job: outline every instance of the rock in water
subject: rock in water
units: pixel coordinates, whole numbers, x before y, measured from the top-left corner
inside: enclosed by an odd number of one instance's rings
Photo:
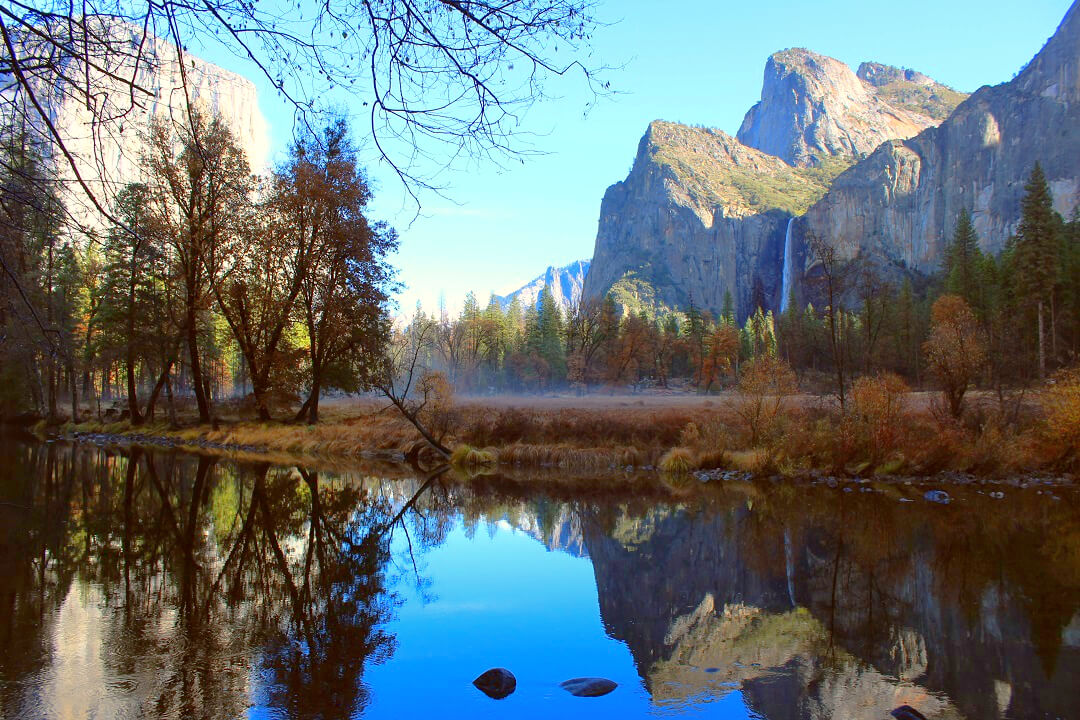
[[[493,699],[502,699],[513,693],[516,688],[516,679],[512,672],[504,668],[494,668],[486,671],[476,678],[473,683],[477,688]]]
[[[924,495],[924,499],[928,501],[946,505],[950,503],[951,499],[948,493],[942,490],[929,490]]]
[[[577,697],[598,697],[608,694],[618,687],[616,682],[603,678],[587,677],[585,678],[574,678],[563,682],[559,685],[571,694]]]
[[[912,707],[907,705],[903,705],[893,710],[890,714],[898,720],[927,720],[924,715]]]

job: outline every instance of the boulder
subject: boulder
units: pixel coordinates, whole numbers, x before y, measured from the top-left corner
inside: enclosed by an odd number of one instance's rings
[[[613,681],[603,678],[591,677],[582,677],[568,680],[561,683],[560,687],[576,697],[599,697],[610,693],[617,688],[617,684]]]
[[[504,668],[493,668],[484,672],[473,681],[474,686],[493,699],[502,699],[513,693],[516,688],[516,679],[512,672]]]

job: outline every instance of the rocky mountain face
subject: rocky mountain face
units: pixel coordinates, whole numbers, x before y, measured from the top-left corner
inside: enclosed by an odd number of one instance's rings
[[[590,268],[590,260],[579,260],[562,267],[549,266],[545,272],[520,288],[504,296],[496,296],[496,300],[505,309],[516,297],[523,307],[538,306],[540,295],[545,287],[549,287],[556,303],[564,313],[581,299],[586,276]]]
[[[783,282],[783,257],[789,222],[824,197],[836,175],[888,138],[908,138],[937,122],[937,118],[965,97],[915,72],[865,62],[858,75],[838,60],[803,50],[787,50],[773,55],[767,63],[761,101],[749,111],[736,138],[718,130],[654,121],[640,143],[630,175],[608,189],[602,202],[592,269],[585,285],[585,295],[598,296],[611,292],[623,307],[682,308],[691,304],[717,312],[729,292],[740,316],[747,314],[756,292],[778,306]]]
[[[830,191],[795,223],[793,237],[798,270],[808,269],[805,239],[811,232],[830,240],[850,256],[863,253],[908,270],[924,272],[936,269],[960,209],[970,210],[984,251],[999,252],[1018,225],[1025,183],[1035,163],[1040,161],[1049,181],[1056,209],[1067,218],[1080,201],[1080,4],[1074,3],[1055,33],[1034,59],[1010,82],[978,89],[940,125],[908,139],[888,141],[836,179]]]
[[[739,141],[797,166],[818,165],[822,158],[839,155],[862,156],[872,151],[884,141],[896,138],[905,139],[940,121],[913,100],[920,97],[919,88],[947,103],[943,98],[956,96],[956,104],[963,96],[921,75],[874,63],[863,63],[858,75],[842,62],[804,49],[790,49],[773,54],[766,64],[761,100],[746,115],[737,136]],[[905,99],[905,92],[911,94],[911,101]]]
[[[95,113],[54,89],[46,89],[42,96],[48,99],[52,119],[90,188],[107,204],[120,187],[141,178],[140,157],[145,146],[145,135],[153,118],[181,120],[186,112],[189,97],[192,105],[207,113],[220,115],[244,150],[254,172],[263,171],[268,161],[269,140],[267,124],[258,107],[255,86],[250,80],[186,53],[182,56],[186,71],[182,75],[175,45],[148,35],[143,50],[143,60],[134,76],[136,86],[145,92],[133,93],[127,84],[98,72],[95,82],[100,88]],[[103,222],[82,193],[73,189],[66,201],[73,215],[91,229]],[[137,45],[142,36],[142,29],[120,24],[106,30]],[[119,65],[108,69],[117,77],[131,77],[134,69],[130,62],[121,61]],[[64,162],[59,169],[63,177],[74,188],[75,173]],[[94,117],[111,117],[122,119],[94,124]],[[82,68],[70,70],[78,76],[83,72]]]
[[[646,131],[628,178],[610,187],[603,198],[593,261],[584,289],[587,297],[611,293],[623,307],[685,307],[690,304],[719,310],[728,291],[740,309],[749,307],[754,276],[770,287],[780,284],[780,266],[774,261],[782,254],[787,218],[801,212],[824,194],[828,186],[828,172],[819,168],[794,168],[780,159],[751,148],[722,132],[655,120]]]

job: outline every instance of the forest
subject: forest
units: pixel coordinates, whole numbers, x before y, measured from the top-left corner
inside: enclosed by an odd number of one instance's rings
[[[4,273],[0,311],[0,409],[6,416],[33,413],[51,422],[119,413],[136,426],[163,413],[173,425],[181,401],[193,401],[200,423],[215,420],[214,405],[227,398],[244,397],[251,415],[264,419],[285,408],[297,418],[317,422],[320,397],[328,389],[354,391],[368,388],[389,331],[387,307],[395,280],[385,257],[397,244],[396,233],[384,224],[369,222],[364,212],[371,195],[344,120],[338,120],[293,142],[286,160],[265,178],[253,175],[244,154],[220,119],[193,112],[189,123],[154,122],[148,133],[141,163],[146,182],[125,186],[117,195],[107,227],[85,231],[67,216],[55,181],[55,161],[20,135],[5,136],[0,247]]]
[[[439,374],[460,394],[635,391],[664,387],[705,394],[734,386],[760,364],[777,392],[834,393],[842,407],[856,377],[886,375],[907,387],[939,387],[951,415],[960,416],[965,391],[975,386],[996,392],[1002,403],[1075,361],[1080,353],[1080,217],[1065,220],[1054,211],[1047,181],[1037,164],[1027,181],[1020,228],[999,256],[983,253],[970,214],[961,210],[940,272],[929,277],[895,273],[866,258],[841,259],[826,239],[810,238],[809,293],[822,301],[800,306],[792,296],[781,314],[766,309],[763,294],[755,292],[753,312],[740,322],[729,294],[719,314],[691,306],[670,313],[629,312],[609,298],[584,298],[563,312],[546,288],[535,305],[481,303],[470,293],[459,316],[429,315],[419,306],[407,322],[392,323],[394,274],[386,259],[398,242],[394,230],[365,216],[370,191],[343,119],[294,142],[285,161],[264,178],[253,175],[242,152],[221,120],[194,113],[190,125],[153,124],[141,162],[147,180],[118,192],[109,226],[94,233],[73,233],[58,192],[41,197],[42,178],[52,172],[47,155],[15,133],[5,137],[2,207],[2,409],[7,417],[29,412],[52,421],[120,415],[135,426],[162,413],[175,426],[178,406],[193,406],[200,423],[215,422],[215,406],[226,402],[242,416],[318,421],[320,399],[327,391],[350,393],[391,388],[407,369],[406,396],[414,373]]]
[[[458,317],[430,316],[419,307],[405,333],[424,338],[426,364],[444,371],[455,388],[473,393],[575,391],[676,388],[708,394],[735,385],[744,368],[761,358],[778,361],[797,375],[803,390],[836,394],[843,405],[854,378],[889,373],[913,388],[949,387],[956,415],[964,389],[977,386],[1004,395],[1030,387],[1080,358],[1080,213],[1066,221],[1053,209],[1051,193],[1038,164],[1027,179],[1022,221],[1000,255],[983,253],[969,212],[959,212],[941,270],[930,277],[899,272],[869,258],[840,259],[827,238],[810,238],[809,294],[821,300],[800,305],[792,295],[781,314],[770,311],[758,283],[749,315],[740,320],[729,292],[718,314],[692,306],[673,312],[628,312],[611,298],[586,298],[562,312],[546,288],[533,308],[515,301],[503,308],[493,297],[484,308],[471,293]]]

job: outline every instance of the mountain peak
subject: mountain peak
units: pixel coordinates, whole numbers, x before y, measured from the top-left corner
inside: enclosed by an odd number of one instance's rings
[[[495,296],[496,301],[505,309],[516,297],[523,307],[536,306],[539,302],[540,295],[545,287],[549,287],[558,306],[564,312],[580,300],[585,279],[590,266],[590,260],[578,260],[562,267],[548,266],[544,272],[525,285],[504,296]]]
[[[802,48],[791,48],[772,54],[766,62],[761,98],[746,115],[738,134],[739,141],[797,166],[817,166],[826,158],[836,156],[858,157],[866,155],[886,140],[909,138],[944,119],[965,96],[935,82],[925,75],[877,63],[862,63],[858,74],[842,61]]]

